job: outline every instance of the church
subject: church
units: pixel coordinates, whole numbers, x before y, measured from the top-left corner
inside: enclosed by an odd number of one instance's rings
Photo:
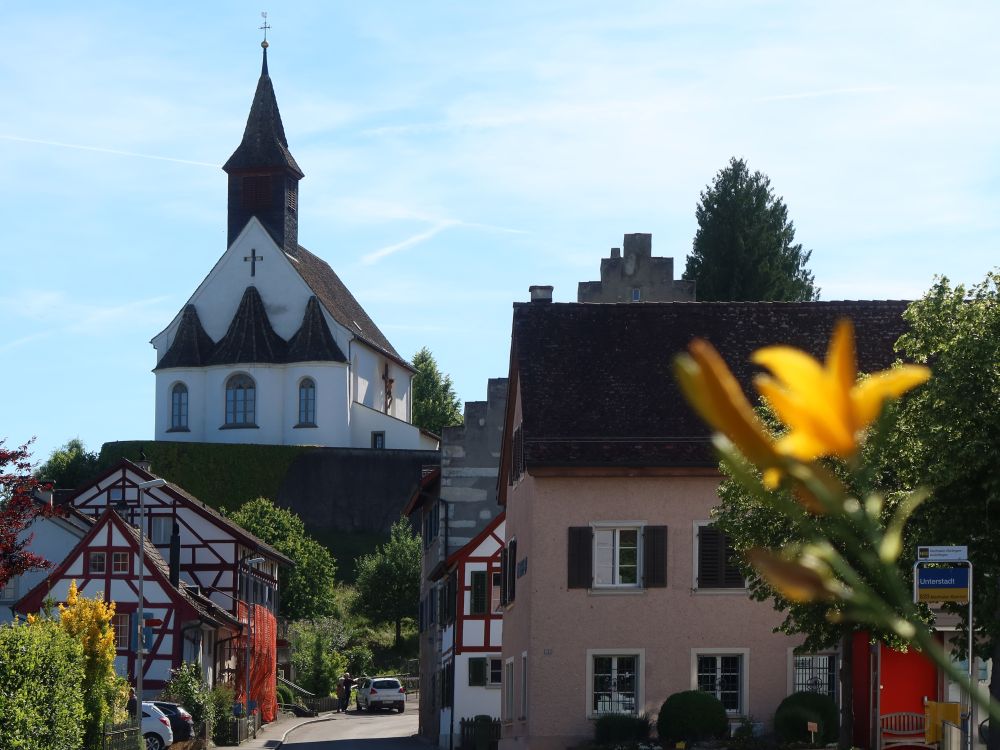
[[[155,439],[159,441],[301,445],[347,448],[436,450],[437,437],[411,424],[413,367],[396,350],[329,265],[298,243],[298,189],[304,174],[289,150],[267,64],[267,44],[264,40],[262,68],[241,143],[222,168],[228,176],[228,248],[168,326],[150,341],[156,351]]]

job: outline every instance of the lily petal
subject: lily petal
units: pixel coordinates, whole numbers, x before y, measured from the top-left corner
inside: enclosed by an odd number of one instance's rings
[[[804,432],[824,447],[819,453],[809,456],[778,451],[784,455],[792,455],[805,460],[811,460],[828,448],[834,450],[838,455],[851,453],[854,447],[853,432],[848,430],[848,426],[842,416],[832,403],[833,399],[828,389],[817,392],[806,392],[783,387],[768,376],[758,376],[755,380],[756,388],[772,407],[782,422],[788,426],[790,434]]]
[[[794,602],[808,602],[830,598],[830,593],[826,587],[824,578],[814,570],[806,567],[797,561],[785,559],[761,548],[755,548],[747,551],[747,557],[753,566],[770,585],[779,591],[786,598]]]
[[[884,400],[896,398],[927,381],[931,374],[928,367],[917,365],[905,365],[877,373],[855,386],[850,392],[855,430],[860,430],[874,421],[879,416]]]

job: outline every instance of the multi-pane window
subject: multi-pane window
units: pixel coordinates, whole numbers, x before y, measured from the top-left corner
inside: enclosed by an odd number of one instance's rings
[[[824,654],[820,655],[794,655],[794,692],[813,692],[826,695],[836,700],[837,696],[837,677],[836,656],[832,654]]]
[[[641,289],[637,287],[633,287],[631,290],[631,296],[632,302],[639,302],[641,299]]]
[[[501,572],[494,572],[491,576],[492,580],[491,593],[491,612],[496,613],[502,611],[501,597],[502,577]]]
[[[18,580],[19,576],[11,576],[7,583],[0,590],[0,600],[9,601],[18,599]]]
[[[490,657],[475,657],[468,660],[469,677],[468,682],[469,686],[491,686],[495,687],[501,685],[502,675],[502,662],[500,658]]]
[[[639,528],[596,528],[593,535],[594,545],[594,561],[593,582],[594,586],[639,586]]]
[[[503,716],[505,720],[512,721],[514,717],[514,664],[513,659],[508,659],[504,665],[503,683],[504,701],[504,707]]]
[[[88,569],[90,573],[102,574],[106,572],[106,553],[103,551],[91,551],[89,554],[89,558]]]
[[[732,540],[723,532],[711,524],[697,525],[697,588],[745,588],[745,581],[736,561]]]
[[[238,374],[229,378],[226,384],[226,425],[255,425],[255,384],[251,378],[243,374]]]
[[[371,448],[380,450],[385,448],[385,431],[373,431],[371,434]]]
[[[638,657],[635,653],[621,655],[592,655],[591,713],[595,715],[608,714],[632,714],[636,713],[638,676]]]
[[[130,553],[125,551],[116,551],[112,553],[112,572],[118,574],[124,573],[126,574],[130,572]]]
[[[188,429],[188,389],[186,385],[182,383],[176,383],[171,390],[171,430],[178,430],[182,431]]]
[[[152,543],[156,545],[160,545],[169,544],[170,538],[172,531],[173,520],[171,516],[152,516],[150,520],[150,535]]]
[[[316,389],[315,382],[309,378],[304,378],[299,385],[299,408],[298,423],[301,425],[316,425]]]
[[[114,634],[115,646],[116,650],[128,650],[130,639],[129,634],[130,614],[114,614],[112,621],[112,626]]]
[[[712,694],[719,699],[728,713],[739,713],[742,709],[742,684],[743,656],[739,654],[731,655],[710,655],[698,654],[697,659],[697,673],[698,689]]]
[[[489,658],[489,685],[494,686],[499,686],[502,681],[502,669],[503,663],[501,658]]]

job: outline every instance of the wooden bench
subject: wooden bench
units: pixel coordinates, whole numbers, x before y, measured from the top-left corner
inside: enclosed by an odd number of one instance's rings
[[[936,749],[938,744],[926,742],[926,718],[924,714],[912,712],[899,712],[884,715],[880,717],[880,750],[902,746],[932,748]]]

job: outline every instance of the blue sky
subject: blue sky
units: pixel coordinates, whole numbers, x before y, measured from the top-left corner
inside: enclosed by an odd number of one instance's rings
[[[920,295],[938,274],[973,283],[996,265],[1000,191],[1000,64],[994,50],[1000,10],[996,3],[602,2],[406,2],[304,2],[271,4],[269,64],[292,153],[305,172],[300,195],[300,243],[330,262],[404,357],[427,344],[465,401],[484,398],[487,378],[507,372],[511,309],[532,284],[554,284],[556,301],[574,301],[577,281],[598,279],[599,260],[629,232],[652,232],[654,255],[674,256],[679,276],[695,230],[694,210],[700,192],[733,154],[766,173],[786,203],[825,299],[910,298]],[[13,446],[35,435],[37,460],[75,435],[96,451],[107,440],[151,438],[153,427],[153,336],[172,318],[226,247],[226,177],[219,167],[239,143],[260,67],[259,9],[238,3],[48,3],[6,7],[0,75],[6,106],[0,109],[0,434]]]

